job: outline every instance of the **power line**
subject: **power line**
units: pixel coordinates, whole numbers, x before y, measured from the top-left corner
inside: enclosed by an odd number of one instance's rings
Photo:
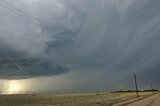
[[[55,31],[56,30],[47,25],[32,17],[21,10],[15,7],[9,3],[3,0],[0,0],[1,4],[0,2],[0,5],[8,9],[18,15],[26,19],[32,23],[33,23],[39,26],[39,25],[45,30],[52,33],[55,33],[53,34],[55,38],[62,38],[57,36],[57,35],[64,34],[62,33],[69,31],[74,30],[74,28],[66,29],[65,29],[62,31],[57,31],[59,32]]]
[[[21,10],[15,7],[9,3],[5,1],[1,0],[0,1],[1,2],[0,5],[8,9],[18,15],[24,18],[34,24],[38,26],[40,26],[45,30],[51,33],[54,33],[54,36],[62,34],[64,32],[69,31],[74,29],[75,28],[66,29],[62,31],[59,32],[55,31],[56,30],[47,25],[32,17]]]
[[[25,39],[19,36],[14,35],[8,32],[9,31],[0,30],[0,31],[9,35],[10,36],[14,36],[25,41],[26,41],[35,45],[35,43],[38,47],[39,45],[38,44],[28,39]],[[91,54],[94,56],[98,57],[100,60],[101,61],[106,62],[106,60],[104,56],[98,55],[97,54],[92,52],[92,53],[88,51],[85,51],[86,53]],[[81,57],[81,56],[77,54],[71,55],[69,54],[71,53],[66,52],[62,55],[69,57],[67,56],[71,56],[71,58],[75,60],[76,59],[79,57]],[[85,68],[87,68],[90,64],[91,63],[88,63],[82,66]],[[109,63],[109,61],[107,62],[111,65],[112,65],[114,64],[110,61]]]
[[[55,33],[51,27],[47,25],[46,25],[43,23],[42,23],[38,20],[30,16],[24,12],[10,4],[11,3],[5,2],[7,1],[0,0],[1,1],[0,5],[8,9],[18,15],[22,17],[35,24],[39,26],[39,25],[43,27],[41,28],[43,28],[48,31],[50,32],[54,32]],[[57,33],[53,35],[56,35],[54,36],[59,35],[67,31],[69,31],[73,29],[72,27],[72,29],[68,29],[60,32],[55,32]],[[105,58],[107,57],[104,58],[105,57],[100,55],[97,57],[100,57],[104,59],[100,59],[103,60],[107,60]],[[93,53],[91,53],[95,56],[97,56],[97,54]],[[87,52],[86,50],[86,52],[90,54],[90,52]],[[111,61],[110,63],[112,64]]]
[[[57,30],[55,33],[55,30],[49,26],[42,23],[38,20],[30,16],[24,12],[20,10],[8,3],[2,0],[0,0],[1,4],[0,2],[0,5],[8,9],[18,15],[26,19],[32,23],[38,26],[40,25],[43,29],[47,31],[48,32],[53,33],[55,34],[53,34],[55,38],[61,38],[56,35],[64,34],[62,33],[69,31],[74,30],[74,28],[66,29],[62,31],[57,32]],[[4,4],[5,2],[5,6]]]
[[[101,55],[97,55],[97,54],[93,52],[85,51],[85,53],[90,54],[92,54],[94,56],[99,57],[100,60],[106,62],[106,58],[105,60],[106,57]],[[7,32],[9,31],[3,31],[3,33],[7,33],[11,36],[14,36],[26,41],[31,43],[36,44],[35,42],[31,42],[29,39],[25,39],[21,37],[14,35],[10,33]],[[74,54],[74,56],[70,55],[70,53],[65,52],[65,54],[62,54],[68,57],[69,56],[71,56],[73,60],[73,57],[75,59],[77,57],[81,57],[77,54]],[[12,29],[15,29],[15,30],[19,32],[19,30],[17,29],[14,28],[16,27],[14,27],[4,24],[6,26]],[[88,67],[90,63],[87,64],[82,67]],[[112,61],[108,62],[110,65],[114,63],[110,62]],[[23,31],[22,33],[24,34]],[[46,43],[45,41],[44,43]],[[2,33],[2,30],[1,31]],[[107,59],[107,61],[108,61],[108,60]]]
[[[1,0],[0,1],[1,1],[0,5],[6,8],[20,16],[21,16],[31,22],[39,26],[40,25],[41,26],[46,30],[53,33],[54,32],[55,33],[51,27],[47,25],[46,25],[38,20],[32,17],[19,9],[15,7],[9,3],[5,1]],[[3,3],[5,4],[2,4]]]
[[[38,37],[40,35],[29,33],[24,32],[18,29],[17,28],[7,24],[2,23],[4,24],[1,24],[1,26],[4,26],[9,28],[13,30],[22,34],[23,35],[27,35],[25,34],[33,35],[30,37],[32,37],[36,35]],[[40,40],[39,40],[37,40],[45,43],[47,42]],[[33,38],[29,38],[31,39]],[[8,31],[7,30],[7,32],[8,32]]]
[[[0,32],[7,34],[11,37],[12,36],[13,36],[22,40],[26,41],[30,43],[35,44],[38,46],[38,44],[34,42],[30,41],[32,40],[21,38],[23,37],[17,36],[15,35],[10,33],[7,31],[1,30],[0,28]]]

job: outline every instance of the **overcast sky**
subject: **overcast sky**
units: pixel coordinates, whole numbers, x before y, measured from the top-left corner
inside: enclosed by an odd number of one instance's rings
[[[19,79],[20,83],[25,83],[23,90],[72,90],[76,89],[79,90],[102,89],[112,90],[115,89],[129,89],[133,88],[133,73],[137,73],[140,88],[147,88],[152,81],[156,85],[158,85],[160,80],[159,76],[160,72],[160,29],[160,1],[158,0],[0,0],[0,72],[1,82],[5,86],[6,79],[12,80]],[[36,88],[30,87],[25,87],[28,85],[33,85],[33,83],[37,85]],[[7,87],[0,87],[4,90]],[[45,82],[40,83],[41,79]]]

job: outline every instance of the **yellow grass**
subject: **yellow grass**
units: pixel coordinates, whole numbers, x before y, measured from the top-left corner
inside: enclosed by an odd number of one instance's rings
[[[78,93],[74,94],[70,93],[64,94],[35,94],[37,95],[29,94],[23,94],[5,95],[0,95],[0,106],[102,106],[100,105],[110,106],[117,103],[129,100],[135,98],[137,98],[136,97],[135,93],[113,93],[101,92],[98,96],[95,91],[95,93]],[[147,95],[150,93],[141,93],[142,97],[143,95]]]

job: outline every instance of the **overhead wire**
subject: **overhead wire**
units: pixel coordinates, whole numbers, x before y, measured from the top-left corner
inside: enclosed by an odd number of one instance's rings
[[[52,29],[54,28],[49,27],[51,26],[46,25],[38,20],[32,17],[19,9],[15,7],[9,3],[3,0],[0,0],[1,4],[0,2],[0,5],[8,9],[18,15],[26,19],[32,23],[33,23],[39,26],[39,25],[43,28],[45,28],[43,29],[52,33],[54,33],[56,32]],[[59,35],[67,31],[71,30],[72,29],[69,29],[62,31],[55,34],[53,35]],[[103,58],[103,61],[106,57],[104,59],[104,56],[100,56],[102,55],[98,56],[99,57]],[[97,55],[98,54],[94,54],[96,57]],[[90,53],[89,50],[88,53]],[[93,55],[93,53],[91,54]]]
[[[34,23],[35,24],[39,26],[40,25],[41,26],[46,30],[53,33],[54,32],[52,28],[51,27],[47,25],[32,17],[21,10],[15,7],[9,3],[5,1],[1,0],[0,1],[1,2],[0,5],[2,6],[17,14],[21,16],[29,21]],[[3,3],[5,4],[2,4]]]
[[[34,18],[31,16],[27,14],[21,10],[17,8],[9,3],[3,0],[0,0],[1,4],[0,2],[0,5],[8,9],[18,15],[24,18],[34,24],[38,26],[40,26],[45,30],[51,33],[54,33],[52,34],[56,37],[58,35],[62,34],[64,32],[69,31],[74,29],[75,28],[67,29],[66,29],[62,31],[57,32],[56,30],[45,24],[39,21],[38,19]]]
[[[24,39],[24,36],[23,38],[19,36],[17,36],[13,34],[12,34],[7,31],[0,29],[0,33],[1,32],[5,34],[9,35],[10,39],[11,42],[12,40],[11,41],[12,38],[11,37],[13,36],[24,41],[31,43],[35,45],[35,43],[38,47],[38,44],[28,39]],[[2,34],[1,33],[1,35],[2,35]]]
[[[15,27],[7,24],[1,23],[0,26],[4,26],[13,30],[17,32],[22,34],[23,35],[32,35],[30,37],[30,39],[34,39],[32,38],[31,37],[35,37],[35,36],[39,37],[39,35],[37,34],[29,33],[21,31],[23,30],[18,29]],[[47,43],[45,41],[39,40],[37,41],[40,41],[44,43]]]

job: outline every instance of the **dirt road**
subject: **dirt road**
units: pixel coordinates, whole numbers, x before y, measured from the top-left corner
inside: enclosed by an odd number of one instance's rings
[[[150,97],[144,99],[128,105],[126,106],[160,106],[160,94],[155,94],[157,95],[154,95]]]

